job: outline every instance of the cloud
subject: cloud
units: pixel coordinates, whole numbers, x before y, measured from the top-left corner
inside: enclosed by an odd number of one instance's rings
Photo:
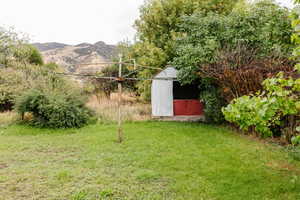
[[[133,39],[135,32],[132,26],[139,15],[139,7],[143,4],[144,0],[21,0],[1,0],[0,25],[13,26],[18,30],[29,34],[34,42],[59,42],[71,44],[77,44],[83,42],[88,42],[93,43],[101,40],[111,44],[115,44],[120,41],[127,39]],[[283,5],[288,6],[292,6],[292,0],[277,0]]]
[[[16,29],[30,34],[33,41],[42,42],[46,42],[53,41],[74,44],[84,42],[91,42],[91,43],[102,40],[108,43],[116,43],[127,38],[133,38],[135,32],[132,26],[139,13],[138,8],[143,2],[143,0],[42,0],[28,0],[24,1],[14,0],[6,0],[0,4],[2,8],[0,15],[0,24],[3,25],[16,27]]]

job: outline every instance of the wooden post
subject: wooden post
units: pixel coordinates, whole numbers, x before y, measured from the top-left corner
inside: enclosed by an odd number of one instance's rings
[[[133,59],[134,66],[134,70],[136,70],[137,69],[136,64],[136,59]]]
[[[119,54],[119,75],[118,80],[119,78],[118,85],[118,142],[121,143],[122,143],[123,139],[122,126],[122,115],[121,111],[122,103],[122,72],[122,54]]]

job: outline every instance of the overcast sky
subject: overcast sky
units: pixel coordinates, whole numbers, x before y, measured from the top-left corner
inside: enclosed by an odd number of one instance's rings
[[[101,40],[109,44],[115,44],[126,39],[133,40],[135,32],[133,26],[134,20],[138,18],[139,14],[139,7],[143,4],[144,0],[1,0],[0,25],[6,27],[13,26],[17,31],[29,34],[30,37],[33,42],[60,42],[70,44],[76,44],[84,42],[94,43]],[[286,6],[292,6],[292,0],[277,0]]]

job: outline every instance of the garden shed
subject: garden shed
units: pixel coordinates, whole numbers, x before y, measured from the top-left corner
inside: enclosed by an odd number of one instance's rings
[[[200,90],[199,90],[197,85],[186,85],[182,86],[177,79],[177,70],[173,67],[168,67],[162,71],[155,76],[152,84],[151,93],[152,115],[155,118],[166,118],[170,119],[179,120],[183,119],[187,121],[191,119],[192,120],[203,119],[204,115],[203,110],[203,105],[199,99]]]

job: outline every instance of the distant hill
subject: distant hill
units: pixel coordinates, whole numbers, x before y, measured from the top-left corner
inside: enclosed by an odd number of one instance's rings
[[[58,48],[65,48],[63,47],[68,46],[67,44],[52,42],[50,43],[34,43],[33,45],[37,47],[40,51],[45,51]]]
[[[60,43],[53,42],[49,43],[34,43],[33,45],[38,48],[41,52],[46,63],[54,62],[65,68],[67,71],[80,73],[87,72],[91,72],[98,71],[106,65],[101,65],[95,64],[104,62],[111,61],[113,57],[117,54],[117,49],[115,45],[109,45],[101,41],[94,44],[87,43],[83,43],[76,45],[71,45]],[[93,65],[79,65],[83,63],[96,63]]]

